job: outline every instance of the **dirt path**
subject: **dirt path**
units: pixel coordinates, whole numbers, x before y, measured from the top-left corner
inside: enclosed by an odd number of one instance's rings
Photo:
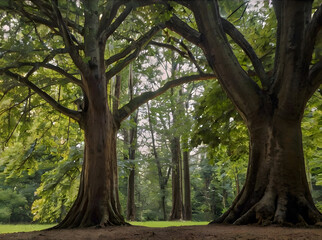
[[[189,226],[179,227],[157,228],[151,228],[134,226],[128,227],[111,227],[99,229],[82,229],[64,230],[44,231],[24,233],[4,234],[0,235],[0,240],[81,240],[121,240],[162,239],[169,240],[194,239],[198,240],[209,239],[237,240],[250,239],[279,239],[288,240],[299,239],[322,240],[322,229],[296,228],[268,227],[246,226],[218,225],[211,225],[207,226]]]

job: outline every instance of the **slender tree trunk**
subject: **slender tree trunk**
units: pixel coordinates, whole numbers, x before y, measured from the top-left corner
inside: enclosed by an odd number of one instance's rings
[[[128,192],[127,201],[127,215],[126,219],[129,221],[134,221],[135,219],[135,203],[134,199],[135,193],[134,195],[135,185],[135,168],[134,164],[132,164],[128,179],[128,189],[127,194]]]
[[[250,123],[248,127],[250,134],[250,156],[246,182],[244,187],[229,210],[220,218],[215,222],[220,222],[240,224],[255,222],[262,224],[278,223],[283,224],[298,224],[303,225],[315,223],[317,219],[321,219],[321,215],[316,208],[313,202],[307,182],[304,163],[301,130],[301,123],[300,119],[284,118],[276,114],[272,119],[268,115],[264,118],[258,117]]]
[[[236,171],[235,179],[236,189],[236,195],[234,196],[237,196],[240,192],[239,177],[237,170]]]
[[[310,169],[309,162],[307,158],[305,158],[306,173],[309,187],[311,194],[313,189],[312,183],[312,179]]]
[[[128,179],[127,205],[127,220],[134,221],[135,219],[135,202],[134,198],[135,194],[135,164],[134,162],[135,158],[135,154],[137,142],[137,128],[138,110],[135,115],[132,114],[130,118],[134,123],[136,125],[131,127],[129,137],[130,137],[129,142],[129,146],[128,153],[130,162],[131,161],[130,165],[131,167]],[[134,90],[133,71],[132,64],[130,64],[129,67],[129,79],[128,83],[129,87],[129,92],[130,100],[132,100],[134,95]]]
[[[175,137],[172,140],[171,144],[172,162],[172,209],[171,214],[169,219],[172,220],[178,220],[182,219],[182,202],[181,175],[181,163],[180,165],[181,160],[180,139],[181,138]]]
[[[190,179],[189,160],[189,155],[188,144],[189,143],[185,142],[183,144],[183,160],[184,186],[184,220],[191,220],[192,218],[191,198],[191,188]]]
[[[128,183],[127,208],[127,220],[132,221],[136,220],[135,219],[135,169],[135,164],[133,161],[135,160],[135,156],[137,141],[137,113],[135,117],[130,117],[134,120],[135,124],[130,130],[130,137],[128,153],[129,153],[129,160],[133,162],[131,162],[131,167],[128,179]]]
[[[149,104],[147,102],[148,117],[149,125],[151,134],[153,150],[153,155],[154,155],[157,167],[159,184],[160,189],[161,193],[161,200],[160,204],[162,209],[163,219],[164,220],[168,219],[167,218],[166,211],[166,200],[165,202],[166,196],[166,189],[165,189],[167,182],[167,178],[164,177],[162,173],[162,169],[159,157],[158,156],[157,150],[156,148],[154,134],[151,117]]]

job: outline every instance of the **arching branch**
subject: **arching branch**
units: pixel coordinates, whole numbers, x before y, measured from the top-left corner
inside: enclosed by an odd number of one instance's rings
[[[49,95],[34,84],[28,80],[29,79],[23,77],[18,74],[14,73],[9,70],[7,70],[3,73],[10,77],[22,83],[30,88],[46,101],[48,103],[56,110],[69,117],[70,117],[78,122],[80,122],[81,118],[81,113],[67,108],[63,106],[56,101]]]
[[[268,88],[269,82],[262,64],[260,60],[251,46],[244,37],[238,30],[235,26],[225,19],[221,18],[221,22],[223,27],[224,32],[231,36],[231,37],[244,51],[250,59],[254,67],[254,68],[260,79],[264,88]],[[185,23],[176,16],[174,15],[166,24],[167,27],[173,31],[179,34],[191,42],[200,47],[201,41],[201,34],[197,31],[189,26],[189,25]]]
[[[227,34],[231,37],[236,44],[240,46],[249,58],[251,61],[257,74],[260,79],[261,82],[264,89],[267,89],[270,83],[263,66],[262,63],[256,54],[254,50],[247,40],[244,37],[232,23],[223,18],[221,18],[222,25],[225,32]]]
[[[153,41],[152,41],[148,44],[153,45],[160,47],[166,48],[172,50],[176,52],[181,56],[185,58],[187,58],[187,53],[183,51],[178,48],[177,48],[171,44],[164,43]]]
[[[52,70],[66,77],[70,82],[74,83],[82,88],[83,88],[83,83],[78,79],[71,74],[69,73],[65,70],[57,66],[51,64],[40,62],[21,62],[23,63],[18,63],[14,66],[16,67],[27,66],[33,66],[33,69],[31,70],[36,69],[36,70],[40,67],[41,67]],[[29,73],[24,77],[27,78],[31,75],[29,70]]]
[[[0,72],[14,68],[18,68],[24,66],[32,66],[33,68],[29,70],[27,74],[24,77],[28,79],[33,73],[39,69],[39,67],[43,67],[55,71],[60,74],[64,76],[71,82],[76,84],[81,87],[83,87],[83,85],[81,81],[65,70],[59,67],[49,63],[55,56],[59,54],[63,54],[67,53],[67,49],[55,49],[49,53],[44,59],[42,62],[18,62],[11,66],[9,66],[3,69],[0,69]]]
[[[78,50],[77,46],[75,46],[73,39],[67,27],[59,9],[55,2],[55,1],[52,0],[52,6],[54,10],[56,17],[57,24],[64,41],[64,42],[73,61],[78,68],[79,69],[84,73],[88,72],[88,67],[82,59],[78,52]]]
[[[170,20],[166,22],[166,27],[182,36],[186,39],[191,42],[197,46],[200,46],[201,40],[201,34],[197,31],[181,20],[175,15],[173,15]]]
[[[153,36],[157,33],[163,28],[165,27],[165,26],[161,24],[152,28],[145,34],[136,41],[134,42],[121,52],[117,54],[114,55],[104,62],[107,66],[117,61],[119,61],[116,65],[106,72],[106,78],[109,79],[118,73],[131,62],[138,56],[142,48],[150,42]],[[120,59],[125,58],[122,60]]]
[[[180,85],[184,83],[188,83],[193,81],[213,79],[217,77],[213,74],[199,74],[201,75],[197,75],[185,76],[168,82],[157,90],[152,92],[146,92],[132,99],[130,102],[119,109],[115,117],[119,122],[123,121],[125,119],[132,113],[140,106],[152,99],[160,95],[169,89]]]
[[[112,2],[114,3],[110,11],[111,11],[108,15],[108,12],[104,13],[104,14],[101,21],[100,22],[99,30],[98,31],[100,38],[102,42],[105,42],[108,37],[113,33],[115,32],[115,31],[130,13],[132,10],[132,5],[130,4],[127,5],[125,10],[115,19],[113,23],[111,23],[113,19],[116,15],[117,11],[121,5],[122,1],[116,1],[116,3]]]

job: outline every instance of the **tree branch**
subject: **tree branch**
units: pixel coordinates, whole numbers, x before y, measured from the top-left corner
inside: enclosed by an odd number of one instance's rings
[[[157,90],[152,92],[146,92],[132,99],[130,102],[119,109],[115,117],[119,122],[123,121],[125,119],[132,113],[140,106],[152,99],[160,95],[169,89],[175,87],[184,83],[188,83],[194,81],[200,80],[204,80],[213,79],[217,77],[213,74],[199,74],[201,75],[197,75],[185,76],[168,82]]]
[[[27,100],[33,95],[36,93],[31,93],[29,94],[24,98],[18,102],[16,102],[12,105],[7,107],[8,108],[2,109],[1,108],[0,115],[0,116],[6,112],[9,111],[14,108],[18,106]]]
[[[51,64],[40,62],[36,62],[32,63],[28,62],[23,62],[21,63],[16,63],[18,64],[18,67],[24,66],[33,66],[35,67],[31,70],[36,69],[36,70],[40,67],[41,67],[52,70],[66,77],[70,82],[74,83],[82,88],[83,88],[83,83],[78,79],[71,74],[67,72],[63,69],[57,66]],[[29,70],[29,73],[24,77],[27,78],[31,75]],[[17,66],[13,66],[16,67],[17,67]]]
[[[249,43],[233,24],[223,18],[221,18],[222,25],[225,32],[226,33],[233,39],[233,41],[239,45],[247,55],[251,61],[257,74],[259,77],[261,82],[264,89],[268,89],[268,87],[270,83],[263,66],[262,63]]]
[[[49,95],[34,84],[28,80],[28,79],[21,76],[8,70],[7,69],[4,73],[8,76],[24,84],[35,92],[41,97],[48,103],[56,110],[69,117],[74,119],[75,121],[80,122],[81,118],[81,113],[67,108],[63,106],[56,101]]]
[[[177,39],[173,37],[171,37],[173,40],[180,44],[181,47],[186,50],[188,56],[187,58],[195,65],[198,70],[198,71],[201,75],[203,72],[203,71],[197,62],[194,56],[190,50],[189,49],[187,45],[181,40]]]
[[[57,24],[60,31],[62,35],[64,42],[73,61],[78,68],[82,73],[84,73],[88,72],[88,67],[84,62],[80,56],[78,52],[77,46],[74,45],[73,39],[65,23],[56,3],[52,0],[52,4],[56,17]]]
[[[166,26],[162,25],[157,25],[149,30],[147,33],[142,36],[136,41],[134,42],[120,53],[114,55],[107,60],[106,60],[105,64],[108,65],[112,64],[114,62],[126,57],[126,58],[121,61],[109,70],[106,73],[106,79],[109,79],[118,73],[131,62],[138,56],[142,48],[150,42],[152,37],[163,28]],[[134,50],[133,54],[127,55],[132,52]]]
[[[23,86],[19,83],[15,83],[11,85],[5,89],[2,90],[4,90],[2,96],[0,96],[0,100],[1,102],[3,98],[12,90],[16,87],[19,86]],[[1,75],[1,71],[0,73]]]
[[[311,21],[308,26],[308,37],[311,39],[315,39],[318,33],[322,28],[322,3],[315,12],[311,20]]]
[[[251,46],[240,32],[235,27],[235,26],[225,19],[221,18],[222,25],[225,32],[232,37],[232,38],[244,51],[248,56],[253,64],[254,68],[260,79],[263,87],[267,88],[269,84],[269,80],[266,75],[265,71],[262,64],[260,60]],[[182,21],[174,15],[167,23],[166,21],[166,26],[171,30],[176,32],[185,38],[189,41],[200,47],[201,41],[201,35],[199,32],[192,28],[187,24]]]
[[[319,32],[322,28],[322,3],[315,12],[306,30],[306,37],[305,39],[306,43],[304,53],[306,54],[311,58],[314,48],[317,36]]]
[[[125,10],[118,16],[112,24],[111,23],[116,14],[119,7],[120,7],[120,3],[118,0],[116,5],[115,3],[116,6],[112,8],[110,15],[108,19],[106,19],[107,17],[101,19],[98,33],[102,42],[105,42],[111,34],[115,32],[115,31],[130,13],[132,11],[132,7],[131,4],[129,4],[127,5]]]
[[[0,72],[3,72],[4,70],[8,70],[12,68],[18,68],[24,66],[33,66],[33,68],[32,69],[28,71],[24,78],[29,78],[33,73],[39,69],[39,67],[43,67],[57,72],[66,77],[70,80],[70,82],[74,83],[81,87],[83,87],[83,85],[81,81],[63,69],[57,66],[52,65],[47,63],[52,60],[57,54],[62,54],[67,53],[67,49],[56,49],[52,51],[51,51],[49,55],[48,54],[42,62],[19,62],[12,66],[7,67],[3,69],[0,69]]]
[[[319,61],[319,62],[312,66],[309,73],[309,89],[307,99],[309,99],[320,85],[322,84],[322,61]]]
[[[199,32],[192,28],[187,24],[178,18],[177,16],[173,15],[170,20],[166,22],[166,27],[182,36],[189,41],[196,45],[200,47],[201,39],[201,35]]]
[[[121,89],[121,77],[120,75],[116,75],[116,79],[115,88],[114,96],[115,98],[113,100],[113,113],[117,112],[119,105],[119,101]]]
[[[183,51],[182,51],[174,46],[170,44],[157,42],[155,41],[150,41],[150,43],[148,44],[153,45],[160,47],[166,48],[172,50],[176,52],[181,56],[185,58],[188,58],[187,53]]]
[[[139,54],[141,50],[142,49],[138,48],[133,53],[128,56],[123,60],[118,63],[118,64],[113,67],[107,72],[106,73],[106,79],[111,79],[111,78],[122,70],[136,58]]]

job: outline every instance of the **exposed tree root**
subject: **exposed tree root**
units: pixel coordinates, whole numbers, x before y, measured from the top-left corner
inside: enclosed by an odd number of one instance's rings
[[[109,226],[129,226],[130,224],[125,221],[122,215],[116,213],[116,212],[110,203],[108,206],[104,206],[104,209],[100,209],[86,199],[78,198],[75,202],[73,206],[63,221],[56,226],[51,229],[81,228],[92,227],[102,228]],[[79,200],[82,199],[82,201]]]
[[[230,209],[218,219],[211,223],[232,223],[238,225],[250,224],[267,225],[276,224],[274,225],[289,226],[294,226],[303,227],[315,224],[322,221],[322,215],[316,208],[313,203],[312,203],[303,196],[296,196],[288,194],[277,195],[276,193],[270,191],[265,193],[263,197],[257,202],[247,209],[245,208],[246,202],[235,201]],[[252,201],[250,198],[248,202]]]

